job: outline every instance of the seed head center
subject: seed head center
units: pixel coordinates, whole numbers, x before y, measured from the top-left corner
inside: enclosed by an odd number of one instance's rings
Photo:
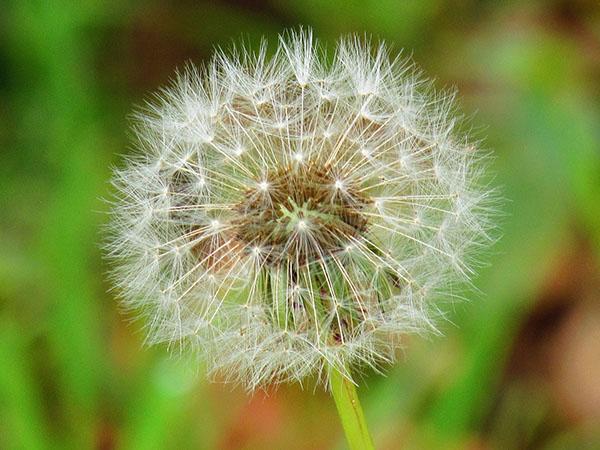
[[[269,173],[253,188],[246,191],[243,198],[236,207],[236,216],[233,222],[236,238],[250,247],[258,245],[266,250],[263,254],[265,264],[276,265],[292,260],[304,264],[320,258],[327,257],[346,248],[351,240],[367,230],[367,222],[363,210],[370,201],[350,182],[343,181],[343,190],[340,179],[329,167],[322,167],[315,163],[309,162],[302,166],[292,165],[282,167]],[[265,185],[269,186],[268,190],[260,188]]]

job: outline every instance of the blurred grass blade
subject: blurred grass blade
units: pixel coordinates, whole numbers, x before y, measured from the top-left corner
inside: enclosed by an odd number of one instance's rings
[[[203,407],[200,416],[195,412],[190,411],[190,407],[198,396],[195,382],[197,371],[179,361],[167,358],[159,360],[154,366],[145,367],[141,372],[138,381],[139,387],[135,392],[128,409],[128,414],[124,428],[123,444],[120,448],[127,450],[160,450],[172,446],[176,435],[181,434],[188,437],[187,441],[192,441],[191,436],[196,437],[202,441],[194,443],[200,448],[213,448],[210,444],[212,427],[210,408]],[[201,425],[203,432],[199,435],[189,429],[195,429]]]
[[[0,323],[0,447],[7,448],[34,450],[43,450],[49,447],[48,435],[43,418],[45,412],[42,406],[42,399],[39,393],[40,388],[33,377],[33,373],[25,339],[15,323],[2,318]]]
[[[12,4],[11,26],[13,51],[35,75],[28,89],[32,99],[29,105],[33,113],[44,115],[44,131],[40,130],[47,143],[43,151],[34,155],[56,170],[57,177],[50,202],[39,239],[39,254],[46,267],[45,281],[49,304],[49,340],[57,365],[57,384],[60,390],[59,399],[63,402],[66,425],[61,427],[67,441],[76,448],[92,448],[95,441],[99,385],[105,366],[100,326],[102,322],[97,299],[92,291],[97,275],[90,266],[90,252],[95,246],[97,225],[92,212],[104,174],[98,161],[99,131],[93,123],[96,119],[92,74],[87,59],[89,52],[81,25],[82,11],[78,3],[66,2],[32,4],[27,1]]]

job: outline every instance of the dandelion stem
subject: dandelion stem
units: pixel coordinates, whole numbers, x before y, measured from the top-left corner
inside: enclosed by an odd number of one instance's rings
[[[352,382],[336,369],[332,368],[329,375],[330,387],[344,431],[348,443],[351,450],[374,450],[374,446],[356,390],[355,386]]]

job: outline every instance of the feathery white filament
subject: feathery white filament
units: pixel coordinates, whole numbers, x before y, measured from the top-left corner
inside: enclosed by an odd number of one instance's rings
[[[229,56],[219,52],[205,68],[188,67],[137,116],[135,128],[139,150],[113,178],[118,192],[107,251],[116,261],[113,277],[127,305],[147,317],[148,341],[189,344],[199,349],[211,371],[223,373],[228,380],[241,382],[251,389],[269,382],[300,380],[311,374],[323,374],[326,364],[343,369],[358,363],[373,365],[393,360],[400,335],[434,328],[437,300],[452,297],[453,286],[471,276],[470,252],[488,241],[490,191],[482,185],[482,155],[455,130],[455,121],[449,117],[453,99],[428,93],[409,65],[390,57],[382,44],[375,49],[354,37],[339,41],[331,64],[308,30],[282,36],[275,56],[268,58],[264,44],[256,55],[242,49]]]

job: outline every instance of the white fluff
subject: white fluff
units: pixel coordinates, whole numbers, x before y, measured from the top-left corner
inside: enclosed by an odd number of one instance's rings
[[[203,68],[188,67],[135,117],[136,153],[113,177],[117,192],[106,251],[115,262],[112,276],[125,304],[145,318],[149,342],[181,343],[196,349],[212,372],[252,389],[267,383],[303,379],[310,375],[325,375],[331,365],[351,377],[347,368],[393,361],[402,334],[434,330],[434,320],[439,314],[439,302],[453,299],[457,285],[469,279],[473,265],[469,255],[489,241],[491,192],[482,182],[484,155],[455,130],[451,96],[437,95],[416,74],[412,66],[399,59],[391,59],[383,43],[375,48],[355,37],[340,40],[330,61],[309,30],[282,35],[275,55],[268,58],[266,44],[255,55],[242,48],[230,55],[220,52]],[[317,249],[321,213],[276,210],[285,214],[286,249],[310,248],[307,252],[318,256],[306,264],[298,261],[293,252],[279,257],[277,264],[267,264],[265,255],[274,250],[264,242],[240,241],[235,233],[240,203],[251,193],[267,204],[274,188],[268,177],[285,167],[301,171],[309,161],[335,175],[331,198],[344,198],[352,185],[370,200],[360,213],[368,222],[361,235],[333,237],[340,250]]]

